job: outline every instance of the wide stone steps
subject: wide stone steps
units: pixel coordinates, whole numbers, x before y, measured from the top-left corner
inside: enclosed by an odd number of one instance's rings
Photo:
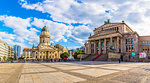
[[[108,57],[108,55],[106,54],[104,54],[102,55],[93,61],[107,61]],[[86,61],[91,61],[99,55],[90,55],[88,56],[82,60]]]

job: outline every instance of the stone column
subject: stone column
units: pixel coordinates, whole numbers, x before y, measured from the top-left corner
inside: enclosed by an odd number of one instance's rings
[[[91,54],[91,43],[92,42],[88,41],[88,46],[89,44],[88,49],[88,54]]]
[[[96,54],[96,41],[94,41],[94,54]]]
[[[27,60],[27,51],[25,51],[25,57]]]
[[[119,37],[117,37],[117,41],[116,52],[119,52]]]
[[[38,53],[38,58],[39,60],[41,55],[39,51]]]
[[[112,46],[112,37],[110,37],[110,46]]]
[[[99,55],[101,52],[101,40],[99,40]]]
[[[106,37],[104,40],[104,44],[103,42],[104,46],[104,53],[106,53]]]
[[[30,54],[31,52],[29,50],[29,59],[31,57]]]
[[[121,53],[125,53],[122,51],[124,51],[124,47],[123,40],[122,38],[120,43],[121,45]]]

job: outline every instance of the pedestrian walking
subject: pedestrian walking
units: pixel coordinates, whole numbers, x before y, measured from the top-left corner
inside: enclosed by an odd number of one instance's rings
[[[122,60],[118,59],[119,63],[121,63],[121,61]]]

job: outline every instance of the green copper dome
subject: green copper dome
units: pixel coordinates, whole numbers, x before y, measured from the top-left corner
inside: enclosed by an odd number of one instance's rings
[[[45,25],[42,29],[42,31],[49,31],[49,30]]]

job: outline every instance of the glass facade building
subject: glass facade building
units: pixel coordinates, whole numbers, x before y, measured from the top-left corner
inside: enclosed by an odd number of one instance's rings
[[[21,46],[17,45],[14,45],[13,47],[15,52],[14,57],[15,59],[19,59],[17,58],[21,57]]]

